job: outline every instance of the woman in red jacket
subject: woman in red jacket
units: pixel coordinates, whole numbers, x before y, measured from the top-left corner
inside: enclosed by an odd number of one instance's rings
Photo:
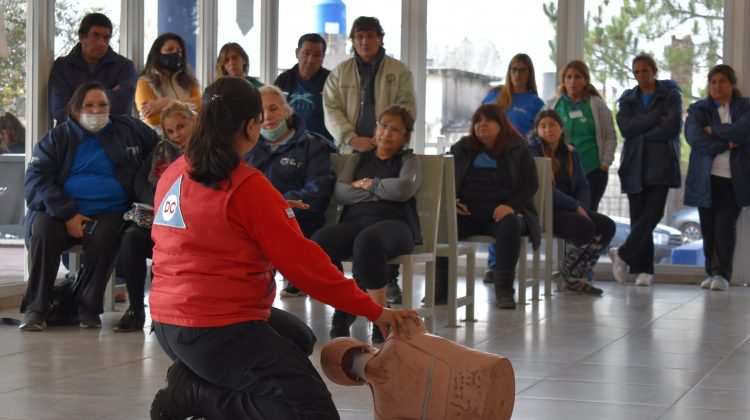
[[[160,345],[175,362],[167,373],[167,388],[157,393],[151,409],[151,418],[182,418],[193,416],[212,418],[339,418],[330,393],[307,357],[313,346],[301,346],[292,341],[310,329],[289,314],[271,307],[276,294],[272,268],[276,268],[302,290],[316,299],[345,311],[366,317],[384,329],[387,325],[398,328],[409,318],[419,323],[417,312],[406,310],[394,311],[378,305],[352,281],[346,279],[316,244],[304,238],[287,202],[260,172],[246,165],[241,157],[257,144],[262,117],[260,93],[245,79],[227,77],[217,81],[204,92],[202,109],[188,143],[185,155],[170,166],[160,178],[155,196],[156,210],[152,231],[154,270],[150,307],[155,332]]]

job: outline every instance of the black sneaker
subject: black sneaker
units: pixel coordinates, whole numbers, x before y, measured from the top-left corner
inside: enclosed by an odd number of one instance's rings
[[[356,315],[353,315],[342,311],[336,310],[334,313],[332,320],[332,326],[330,332],[330,338],[346,337],[350,337],[350,327],[356,319]]]
[[[136,331],[143,330],[145,323],[145,313],[143,309],[139,311],[134,310],[129,308],[125,313],[117,324],[114,328],[114,332],[131,332]]]
[[[34,332],[43,331],[46,327],[46,323],[43,316],[39,313],[28,309],[25,313],[24,319],[19,326],[19,330],[26,331]]]
[[[294,286],[290,283],[287,283],[287,285],[280,293],[280,297],[284,298],[299,297],[303,297],[307,295],[302,291]]]
[[[402,304],[402,292],[397,282],[397,279],[392,279],[387,282],[386,288],[386,298],[388,303],[395,304]]]
[[[509,289],[504,289],[496,290],[496,301],[495,306],[499,309],[516,309],[516,303],[514,299],[514,294],[515,290],[511,288]]]
[[[372,335],[372,343],[375,344],[379,344],[384,343],[385,339],[381,330],[379,326],[375,324],[373,324]]]
[[[564,278],[563,287],[563,291],[572,291],[586,294],[597,295],[603,295],[603,290],[592,285],[588,281],[583,279],[572,281],[568,278]]]
[[[158,391],[155,396],[150,411],[150,418],[153,420],[182,419],[203,416],[199,407],[198,390],[200,383],[200,379],[186,366],[182,362],[178,360],[171,365],[167,372],[167,387]]]
[[[99,315],[92,315],[88,314],[85,310],[79,308],[79,324],[81,328],[89,329],[96,328],[101,328],[101,319]]]
[[[494,282],[494,272],[493,270],[489,270],[487,271],[486,271],[483,279],[483,283],[486,284],[493,284]]]

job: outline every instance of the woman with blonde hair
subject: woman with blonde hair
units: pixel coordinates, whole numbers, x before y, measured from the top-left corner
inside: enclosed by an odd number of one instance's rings
[[[561,83],[555,96],[546,102],[545,109],[554,109],[561,117],[566,138],[574,145],[581,159],[591,191],[591,206],[590,210],[596,212],[607,185],[609,168],[613,161],[617,142],[612,114],[597,90],[591,83],[590,71],[587,65],[578,59],[568,63],[561,72]]]

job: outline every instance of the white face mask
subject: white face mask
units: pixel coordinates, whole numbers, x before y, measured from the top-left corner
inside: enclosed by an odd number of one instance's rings
[[[97,133],[101,131],[109,122],[109,114],[85,114],[81,113],[80,116],[80,125],[87,130],[93,133]]]

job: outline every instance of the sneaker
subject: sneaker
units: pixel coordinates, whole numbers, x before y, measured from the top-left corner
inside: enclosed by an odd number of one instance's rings
[[[395,304],[402,304],[402,292],[397,282],[397,279],[392,279],[387,282],[386,288],[386,298],[388,303]]]
[[[494,271],[492,270],[487,270],[484,275],[483,282],[485,284],[493,284],[494,282]]]
[[[564,278],[562,289],[564,291],[570,291],[587,294],[594,295],[603,295],[603,290],[594,286],[585,279],[573,280],[567,279],[569,278]]]
[[[99,315],[90,315],[83,310],[79,310],[79,324],[81,328],[89,329],[96,328],[101,328],[101,320]]]
[[[610,258],[612,262],[612,267],[613,275],[615,279],[618,283],[623,284],[627,281],[628,271],[628,267],[626,263],[619,257],[618,252],[618,248],[610,248],[609,253]]]
[[[19,330],[32,332],[43,331],[46,327],[46,323],[43,316],[39,313],[31,310],[27,310],[25,314],[24,319],[19,326]]]
[[[372,335],[372,343],[375,344],[379,344],[384,343],[385,339],[379,326],[375,324],[373,324]]]
[[[330,332],[330,338],[346,337],[350,337],[350,327],[356,319],[356,315],[353,315],[342,311],[336,310],[334,313],[332,320],[332,324]]]
[[[710,288],[713,291],[727,291],[729,287],[729,281],[722,276],[718,275],[713,277]]]
[[[701,282],[701,288],[704,289],[709,289],[711,288],[711,284],[714,278],[714,276],[709,276]]]
[[[495,306],[499,309],[516,309],[516,303],[514,299],[514,294],[515,290],[511,288],[507,290],[496,290],[496,301]]]
[[[199,417],[203,415],[199,406],[198,389],[200,386],[200,379],[186,366],[179,360],[172,364],[167,372],[167,387],[157,392],[151,406],[150,413],[150,418],[159,420],[170,419],[181,419]]]
[[[117,324],[114,328],[114,332],[131,332],[136,331],[143,330],[145,323],[145,313],[143,309],[139,311],[134,310],[129,308],[125,313]]]
[[[294,286],[290,283],[287,283],[287,285],[280,293],[280,297],[284,298],[303,297],[307,295],[302,291]]]
[[[635,282],[636,286],[649,286],[652,284],[653,280],[653,274],[645,273],[640,273],[637,277]]]

